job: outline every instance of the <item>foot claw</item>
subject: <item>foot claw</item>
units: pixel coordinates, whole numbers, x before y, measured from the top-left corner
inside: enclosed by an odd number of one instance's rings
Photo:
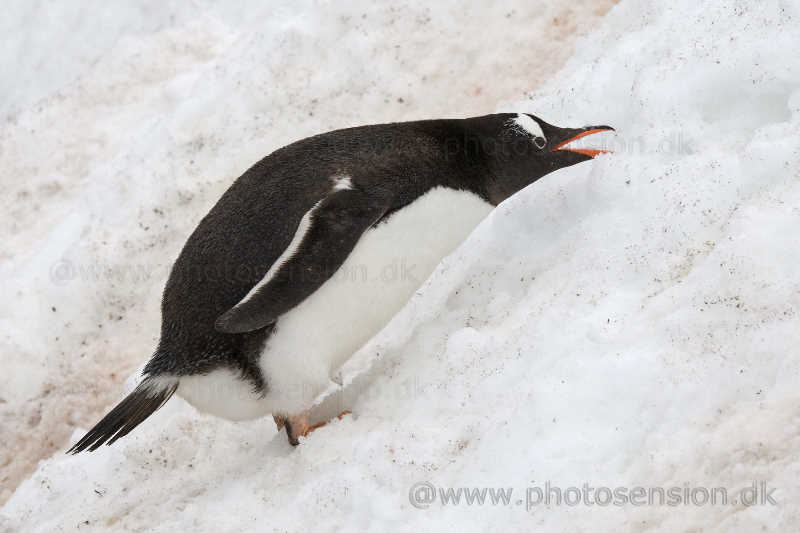
[[[298,415],[287,417],[280,417],[276,415],[273,417],[279,430],[284,427],[286,428],[287,437],[290,444],[293,446],[298,446],[300,436],[307,436],[315,430],[326,425],[328,421],[322,422],[314,425],[310,425],[309,420],[309,414],[307,410]],[[335,417],[340,420],[346,415],[352,413],[348,410],[346,410]]]

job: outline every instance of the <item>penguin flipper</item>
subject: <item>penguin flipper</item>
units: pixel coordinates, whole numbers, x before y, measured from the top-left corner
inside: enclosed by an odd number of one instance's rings
[[[295,252],[279,265],[273,266],[264,278],[242,300],[216,320],[215,328],[222,333],[242,333],[260,329],[274,322],[277,318],[297,305],[314,292],[336,272],[349,255],[363,233],[384,215],[388,209],[387,204],[356,189],[343,189],[335,192],[321,201],[304,216],[296,237],[303,236]],[[307,228],[302,235],[303,225]]]

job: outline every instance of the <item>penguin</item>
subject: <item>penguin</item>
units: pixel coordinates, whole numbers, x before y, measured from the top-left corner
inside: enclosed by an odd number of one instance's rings
[[[327,388],[347,359],[389,322],[443,259],[502,201],[551,172],[591,159],[607,150],[570,147],[574,140],[613,129],[609,126],[558,128],[529,113],[502,113],[463,119],[443,119],[361,126],[333,131],[297,141],[268,155],[245,172],[228,189],[190,235],[171,270],[162,298],[160,339],[138,385],[67,452],[73,454],[111,444],[126,435],[177,393],[199,410],[231,420],[255,419],[272,414],[279,430],[284,428],[292,446],[317,427],[309,423],[308,411],[318,394]]]

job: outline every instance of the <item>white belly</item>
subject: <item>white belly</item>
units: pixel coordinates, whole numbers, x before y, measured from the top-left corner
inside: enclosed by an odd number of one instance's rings
[[[309,407],[317,396],[329,385],[331,377],[347,359],[388,323],[432,272],[441,260],[458,246],[491,210],[492,206],[472,193],[437,187],[363,235],[350,255],[334,276],[294,309],[280,317],[262,353],[260,364],[268,389],[264,398],[251,394],[249,383],[241,382],[229,371],[218,371],[206,376],[183,378],[178,392],[197,407],[227,418],[238,419],[252,418],[270,413],[295,414]],[[216,402],[204,402],[194,396],[196,389],[217,389]],[[231,401],[219,402],[224,397]]]

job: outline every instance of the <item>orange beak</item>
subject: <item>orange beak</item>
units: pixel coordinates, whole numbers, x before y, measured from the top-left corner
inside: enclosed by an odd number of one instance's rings
[[[600,154],[612,152],[610,150],[583,148],[570,148],[565,146],[575,141],[589,135],[606,131],[614,131],[611,127],[602,127],[590,129],[583,131],[572,137],[560,143],[553,148],[553,151],[564,150],[582,154],[592,158]]]

